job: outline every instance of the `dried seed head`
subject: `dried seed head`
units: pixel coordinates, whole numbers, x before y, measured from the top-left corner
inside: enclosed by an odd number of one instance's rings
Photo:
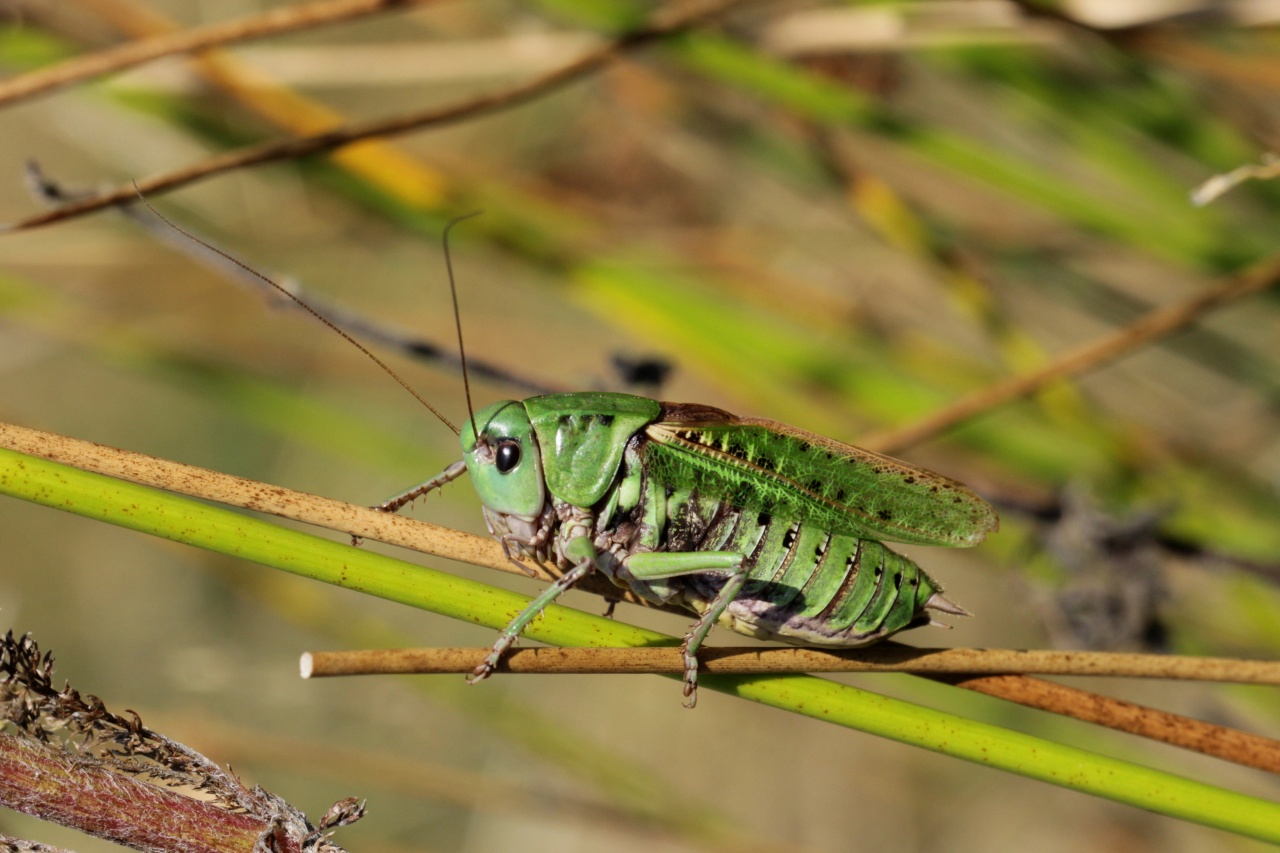
[[[342,849],[329,840],[329,830],[354,822],[364,814],[364,804],[354,799],[342,800],[329,809],[318,827],[312,825],[302,812],[260,787],[249,788],[233,774],[192,749],[147,728],[138,714],[127,710],[122,716],[110,712],[102,700],[65,685],[60,691],[52,686],[52,654],[42,654],[29,635],[16,638],[11,630],[0,643],[0,728],[7,728],[21,738],[40,743],[51,759],[64,761],[72,753],[77,774],[77,796],[93,802],[97,792],[93,785],[136,785],[142,800],[148,787],[193,789],[208,794],[208,805],[257,820],[265,828],[257,846],[264,851],[314,851],[318,853],[341,853]],[[12,846],[6,838],[0,837],[0,850],[40,850],[39,846]],[[127,837],[131,826],[120,828],[120,836],[102,836],[120,840]],[[28,813],[45,816],[36,802]],[[73,821],[67,824],[91,831]],[[129,823],[122,815],[119,823]]]

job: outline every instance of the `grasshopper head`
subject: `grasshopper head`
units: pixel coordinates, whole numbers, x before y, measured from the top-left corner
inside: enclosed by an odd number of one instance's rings
[[[475,413],[474,419],[463,423],[460,437],[466,466],[483,504],[490,510],[532,520],[541,513],[545,502],[545,486],[539,446],[529,417],[522,403],[515,401],[502,401]]]

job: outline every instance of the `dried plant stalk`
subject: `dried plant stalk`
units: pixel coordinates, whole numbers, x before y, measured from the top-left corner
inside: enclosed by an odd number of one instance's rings
[[[1085,374],[1140,348],[1184,329],[1216,309],[1248,296],[1263,292],[1280,282],[1280,255],[1273,255],[1237,274],[1227,277],[1214,286],[1185,300],[1153,310],[1129,324],[1096,339],[1064,352],[1038,368],[974,391],[913,424],[865,437],[858,442],[862,447],[893,455],[1011,402],[1033,395],[1056,381]]]
[[[1129,733],[1271,773],[1280,773],[1280,742],[1262,736],[1032,677],[1024,673],[1190,679],[1280,685],[1280,663],[1176,656],[1073,652],[965,649],[918,649],[889,642],[867,649],[836,651],[797,648],[779,649],[716,647],[700,651],[700,666],[709,674],[825,672],[901,672],[914,674],[1015,703]],[[303,678],[392,673],[469,673],[490,651],[486,648],[441,648],[433,649],[395,649],[306,653],[301,661]],[[499,665],[499,671],[514,673],[683,673],[683,662],[675,648],[582,649],[578,648],[537,648],[510,651]]]
[[[107,208],[136,203],[139,194],[150,197],[229,171],[274,162],[279,162],[332,151],[359,141],[396,136],[412,131],[468,120],[532,101],[596,72],[624,54],[680,32],[720,14],[743,0],[695,0],[658,12],[649,24],[589,51],[571,61],[527,81],[454,104],[386,118],[351,123],[317,133],[245,147],[215,155],[193,165],[167,173],[146,178],[0,227],[0,234],[39,227]]]
[[[0,804],[29,815],[77,829],[91,835],[141,850],[179,850],[189,853],[217,853],[255,850],[259,839],[271,830],[269,822],[244,814],[238,814],[149,783],[49,745],[11,735],[0,736]]]
[[[56,690],[52,685],[52,655],[43,655],[29,635],[17,639],[11,630],[0,644],[0,706],[8,733],[0,733],[0,805],[139,850],[179,853],[303,853],[343,853],[326,835],[331,828],[356,821],[363,815],[363,805],[352,799],[338,802],[314,827],[299,810],[259,787],[247,788],[234,776],[200,754],[143,726],[140,717],[113,715],[97,697],[85,697],[69,686]]]
[[[1279,662],[1146,654],[1043,650],[914,648],[889,641],[872,647],[848,649],[712,647],[699,654],[699,665],[710,674],[825,672],[899,672],[942,675],[1041,674],[1076,676],[1147,678],[1280,685]],[[504,672],[577,674],[598,673],[683,673],[684,664],[675,648],[582,649],[578,648],[538,648],[509,651],[498,668]],[[475,648],[426,648],[308,653],[303,663],[304,677],[386,673],[470,673],[490,650]]]
[[[135,40],[71,59],[24,74],[0,81],[0,107],[15,103],[72,85],[126,70],[163,57],[186,53],[338,23],[381,12],[424,4],[433,0],[325,0],[276,9],[243,18]]]

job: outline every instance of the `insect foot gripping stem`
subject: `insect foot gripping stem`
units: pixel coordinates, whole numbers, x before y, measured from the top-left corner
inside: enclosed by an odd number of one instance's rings
[[[697,705],[698,662],[697,652],[722,613],[737,596],[746,580],[746,575],[739,567],[732,570],[718,593],[685,637],[681,647],[682,656],[685,669],[683,694],[685,698],[684,707],[691,709]]]
[[[725,579],[715,596],[708,602],[681,645],[682,660],[685,667],[684,688],[685,708],[696,707],[698,671],[697,653],[712,628],[729,605],[739,594],[747,578],[747,573],[743,568],[744,554],[737,552],[696,552],[644,552],[630,555],[625,561],[625,571],[630,578],[637,580],[655,580],[684,577],[710,571],[725,572]]]

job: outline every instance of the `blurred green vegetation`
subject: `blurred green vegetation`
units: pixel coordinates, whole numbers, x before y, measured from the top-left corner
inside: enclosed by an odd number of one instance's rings
[[[622,59],[600,74],[519,108],[394,141],[415,172],[324,157],[229,175],[152,201],[215,243],[272,272],[294,274],[333,301],[450,346],[452,330],[437,239],[445,220],[476,208],[486,213],[454,232],[467,341],[472,352],[560,388],[610,386],[610,354],[659,354],[677,367],[663,395],[774,418],[846,441],[923,417],[962,395],[1189,295],[1274,252],[1278,187],[1248,182],[1204,209],[1186,201],[1195,184],[1274,150],[1277,65],[1273,27],[1233,22],[1230,10],[1111,31],[1010,14],[996,23],[960,6],[916,2],[808,7],[762,2]],[[593,787],[607,771],[636,785],[659,817],[696,798],[699,814],[769,847],[926,850],[960,837],[953,850],[1021,844],[1075,851],[1121,838],[1127,849],[1242,849],[1224,837],[873,745],[721,701],[684,716],[666,683],[624,678],[457,687],[282,687],[283,719],[243,699],[243,684],[193,689],[166,670],[146,681],[111,667],[126,652],[171,635],[174,647],[214,648],[240,668],[267,648],[284,659],[308,643],[358,642],[342,630],[360,622],[421,643],[455,643],[447,629],[344,596],[316,606],[324,618],[306,619],[286,600],[320,595],[161,547],[80,532],[84,523],[17,510],[5,523],[9,565],[0,584],[11,617],[72,666],[85,658],[86,689],[135,704],[252,707],[255,725],[396,743],[539,784],[553,764],[556,788]],[[1045,645],[1074,639],[1050,631],[1060,592],[1085,582],[1052,541],[1067,487],[1116,520],[1149,510],[1158,517],[1147,538],[1094,560],[1103,600],[1139,550],[1161,564],[1155,621],[1173,650],[1275,656],[1275,567],[1280,561],[1276,298],[1272,292],[1215,313],[1190,330],[1027,401],[1002,407],[902,455],[966,481],[1003,505],[1003,533],[973,555],[914,553],[976,616],[945,639],[968,645]],[[319,326],[271,310],[132,225],[108,214],[0,238],[6,419],[370,504],[449,462],[453,439]],[[572,58],[546,49],[565,31],[623,32],[645,16],[637,4],[550,2],[532,6],[446,4],[255,44],[236,53],[248,67],[272,68],[280,85],[355,117],[383,116],[462,99],[531,75],[522,58],[544,38],[543,68]],[[35,156],[50,176],[78,188],[153,174],[282,132],[175,59],[6,109],[4,222],[37,209],[21,187],[21,161]],[[378,842],[488,850],[522,837],[533,847],[599,846],[600,838],[480,809],[352,827]],[[71,15],[44,8],[0,29],[0,64],[15,74],[119,39],[121,0]],[[1273,782],[975,699],[962,712],[1274,797]],[[1256,692],[1105,685],[1137,700],[1276,732],[1275,699]],[[417,510],[424,517],[481,531],[475,500],[461,484]],[[457,375],[397,361],[448,412],[463,409]],[[145,4],[188,25],[232,11],[158,0]],[[929,686],[859,680],[912,700],[942,701]],[[436,710],[435,690],[465,696],[466,710],[388,711],[382,702]],[[434,48],[470,49],[470,65],[429,64]],[[175,591],[172,563],[202,565],[204,578]],[[722,844],[686,827],[665,837],[674,845]],[[384,67],[361,66],[349,50],[384,46]],[[778,762],[811,794],[779,793]],[[136,574],[140,588],[112,581],[102,561]],[[446,716],[440,732],[416,730],[418,714]],[[516,392],[482,382],[477,403]],[[1017,796],[1020,815],[990,829]],[[474,630],[455,642],[484,645],[488,634]],[[610,846],[646,843],[616,830]],[[382,713],[387,732],[361,734]],[[358,694],[379,691],[376,714]]]

